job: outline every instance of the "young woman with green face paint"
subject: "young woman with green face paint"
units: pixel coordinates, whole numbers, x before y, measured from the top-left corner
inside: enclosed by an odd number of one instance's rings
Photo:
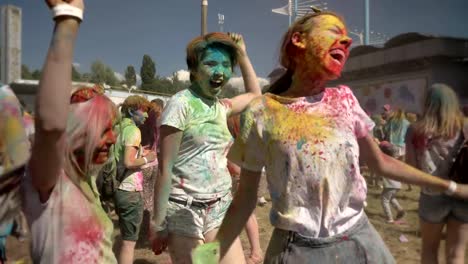
[[[231,179],[227,166],[226,154],[232,142],[232,138],[227,126],[227,118],[243,111],[250,101],[261,94],[256,75],[248,57],[242,36],[237,34],[211,33],[194,39],[187,45],[187,64],[190,71],[191,86],[173,96],[164,109],[161,120],[160,141],[161,145],[160,158],[161,175],[157,178],[155,186],[155,212],[153,240],[153,251],[158,255],[168,245],[173,263],[191,263],[191,252],[197,245],[212,241],[231,201]],[[246,93],[230,99],[219,100],[218,96],[232,75],[233,69],[238,62],[244,81]],[[237,238],[225,259],[226,263],[242,263],[244,258],[240,242]]]

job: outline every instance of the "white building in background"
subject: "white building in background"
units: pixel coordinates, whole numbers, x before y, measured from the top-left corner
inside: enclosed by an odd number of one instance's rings
[[[34,110],[34,106],[36,93],[38,85],[38,81],[34,80],[18,80],[9,84],[10,86],[20,100],[24,102],[27,110],[32,111]],[[150,91],[137,90],[133,90],[129,91],[122,88],[105,88],[105,95],[107,96],[117,105],[124,102],[125,98],[131,95],[139,95],[144,97],[150,101],[157,98],[161,99],[165,102],[169,101],[170,96]],[[91,83],[77,82],[73,82],[73,86],[76,88],[86,86],[91,87],[95,84]]]
[[[22,12],[20,8],[12,5],[0,6],[0,82],[8,84],[21,78],[21,48]]]

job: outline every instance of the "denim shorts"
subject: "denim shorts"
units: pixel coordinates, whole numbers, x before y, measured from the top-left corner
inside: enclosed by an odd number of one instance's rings
[[[168,203],[166,222],[168,232],[175,234],[204,240],[204,235],[208,232],[220,227],[226,213],[232,201],[232,196],[230,192],[222,197],[215,203],[205,208],[194,206],[188,203],[186,204],[182,204],[170,201]],[[185,197],[177,196],[176,200],[188,200],[189,196]],[[201,203],[204,201],[198,200],[192,200]]]
[[[421,192],[419,202],[419,217],[423,220],[427,222],[435,224],[446,223],[449,217],[452,217],[457,220],[468,224],[468,202],[450,197],[446,195],[428,195]]]
[[[346,231],[336,236],[324,238],[312,238],[304,237],[295,232],[275,228],[265,256],[265,264],[325,263],[368,264],[392,264],[396,263],[390,252],[378,233],[369,222],[366,215],[364,214],[355,225]]]

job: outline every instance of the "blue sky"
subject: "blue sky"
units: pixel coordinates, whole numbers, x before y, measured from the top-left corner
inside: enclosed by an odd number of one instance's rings
[[[185,58],[185,45],[194,37],[200,34],[200,0],[87,0],[86,5],[85,20],[81,27],[75,53],[75,62],[80,64],[79,72],[87,72],[92,62],[98,58],[118,72],[123,73],[128,65],[133,65],[138,73],[143,55],[148,53],[156,62],[157,75],[166,76],[181,69],[186,69]],[[209,0],[208,31],[219,31],[217,13],[225,14],[225,31],[239,32],[243,34],[247,44],[247,49],[258,75],[264,77],[277,65],[277,59],[281,36],[288,27],[288,17],[272,13],[271,9],[286,5],[288,0]],[[466,12],[468,8],[468,0],[371,0],[371,29],[391,37],[404,32],[416,32],[468,38]],[[23,63],[34,69],[41,68],[50,39],[53,25],[49,11],[42,0],[0,0],[0,5],[13,4],[22,8],[23,16]],[[364,21],[363,0],[328,0],[328,8],[345,16],[349,29],[362,29]]]

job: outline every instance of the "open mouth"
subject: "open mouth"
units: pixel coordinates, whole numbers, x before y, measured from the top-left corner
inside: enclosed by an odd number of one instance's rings
[[[222,86],[223,84],[223,79],[214,79],[210,80],[210,86],[213,88],[218,88]]]
[[[342,65],[344,64],[346,56],[344,51],[341,49],[332,49],[329,53],[330,55],[333,59],[335,61],[339,64]]]

